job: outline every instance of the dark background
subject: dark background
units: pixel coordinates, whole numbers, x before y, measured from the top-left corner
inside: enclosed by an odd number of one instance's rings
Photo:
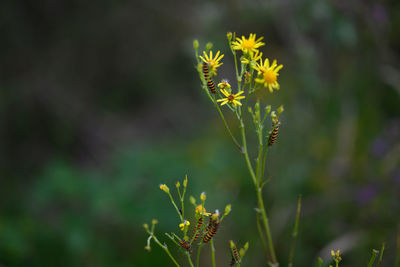
[[[228,240],[233,239],[242,246],[248,240],[251,247],[242,266],[266,266],[263,251],[255,229],[255,195],[243,160],[229,139],[215,110],[201,90],[193,58],[192,40],[198,38],[203,48],[207,41],[214,42],[214,49],[226,54],[219,75],[232,79],[233,67],[225,37],[227,31],[236,31],[240,36],[252,33],[265,37],[267,45],[261,49],[269,58],[275,58],[285,66],[280,72],[281,91],[277,93],[261,93],[256,97],[276,108],[281,104],[285,106],[278,143],[269,152],[267,174],[273,178],[265,189],[265,199],[279,258],[283,266],[287,258],[297,196],[303,194],[303,208],[295,254],[295,266],[313,266],[318,256],[328,259],[330,249],[344,249],[342,266],[365,266],[373,249],[386,242],[383,266],[394,266],[400,209],[400,3],[396,1],[327,0],[221,1],[22,1],[3,0],[0,4],[0,146],[0,266],[173,266],[164,252],[154,245],[150,254],[144,250],[147,236],[141,225],[156,217],[160,222],[155,229],[159,238],[174,247],[164,236],[164,232],[178,231],[178,219],[166,196],[158,187],[161,182],[172,187],[175,181],[189,175],[189,194],[197,197],[206,190],[208,207],[222,209],[230,202],[234,208],[215,238],[218,266],[227,266],[230,260]],[[211,266],[206,248],[201,266]],[[182,252],[171,249],[180,261],[185,261]],[[249,126],[250,146],[252,138],[253,130]],[[236,135],[239,130],[231,120]]]

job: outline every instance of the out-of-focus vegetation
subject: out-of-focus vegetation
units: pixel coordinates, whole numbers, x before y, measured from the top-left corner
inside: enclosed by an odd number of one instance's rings
[[[161,182],[170,184],[189,173],[189,194],[198,196],[204,189],[208,194],[208,203],[219,207],[231,202],[232,211],[215,239],[218,265],[228,265],[230,258],[228,240],[234,238],[238,243],[251,242],[243,266],[261,266],[265,261],[254,223],[256,201],[243,161],[228,138],[216,114],[200,91],[192,53],[192,40],[196,37],[201,41],[216,40],[213,46],[223,51],[226,31],[235,31],[242,34],[254,32],[266,37],[268,57],[276,56],[285,67],[280,74],[281,91],[277,94],[259,93],[258,98],[267,98],[269,103],[285,105],[278,143],[269,152],[267,172],[272,178],[266,189],[265,198],[278,255],[283,265],[287,258],[298,193],[303,195],[303,208],[294,257],[295,266],[312,266],[318,256],[329,259],[331,249],[343,249],[341,266],[361,266],[368,262],[372,250],[387,242],[382,266],[394,266],[396,241],[400,218],[400,54],[400,3],[396,1],[194,1],[175,3],[164,1],[97,1],[91,4],[75,1],[7,1],[1,2],[0,83],[1,144],[0,209],[0,266],[172,266],[162,251],[155,247],[150,254],[144,250],[146,234],[141,225],[156,216],[160,233],[176,230],[178,221],[158,186]],[[232,73],[232,63],[227,58],[219,74]],[[210,265],[205,254],[203,266]]]

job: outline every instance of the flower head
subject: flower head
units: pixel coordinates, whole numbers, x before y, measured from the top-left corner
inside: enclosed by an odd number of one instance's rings
[[[206,196],[205,192],[202,192],[200,196],[200,198],[203,202],[204,201],[206,200]]]
[[[266,44],[260,41],[264,38],[262,37],[261,37],[256,40],[256,34],[250,34],[249,38],[247,40],[243,35],[241,38],[237,37],[235,42],[232,42],[232,48],[235,50],[242,50],[244,54],[252,54],[256,52],[258,48]]]
[[[197,214],[206,215],[204,216],[208,216],[212,213],[207,213],[205,208],[204,208],[201,204],[197,206],[195,210],[195,213]]]
[[[255,53],[250,53],[248,57],[245,57],[245,56],[241,58],[241,63],[245,64],[249,64],[253,61],[254,62],[253,64],[259,60],[261,60],[263,53],[258,50],[256,50]]]
[[[277,65],[277,61],[275,60],[274,60],[271,65],[268,58],[267,57],[262,65],[262,60],[260,61],[261,65],[257,63],[255,68],[258,72],[259,76],[261,73],[261,78],[256,78],[255,81],[259,83],[263,83],[266,88],[268,87],[269,91],[272,93],[274,89],[279,91],[280,87],[278,81],[277,83],[277,78],[279,75],[278,71],[282,68],[283,68],[283,65]]]
[[[207,63],[211,73],[215,76],[217,68],[221,66],[224,63],[220,62],[224,55],[219,53],[221,52],[219,51],[217,52],[213,58],[213,53],[211,50],[209,56],[204,50],[203,53],[204,57],[202,56],[200,56],[200,58],[203,62]]]
[[[231,88],[231,86],[228,81],[229,80],[223,79],[218,85],[218,87],[222,88],[220,89]]]
[[[227,98],[218,99],[217,102],[222,102],[221,105],[221,106],[226,104],[227,103],[233,104],[236,108],[236,105],[242,105],[238,100],[245,98],[245,96],[241,96],[242,93],[244,93],[244,91],[241,91],[236,94],[229,93],[229,92],[224,89],[221,89],[221,91],[226,97]]]

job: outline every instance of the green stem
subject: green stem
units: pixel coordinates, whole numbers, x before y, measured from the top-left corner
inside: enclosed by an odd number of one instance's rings
[[[299,195],[297,205],[297,209],[295,223],[294,228],[292,234],[292,239],[290,251],[289,256],[288,266],[291,267],[293,266],[293,259],[295,242],[298,232],[298,228],[300,215],[301,209],[301,195]]]
[[[249,93],[246,98],[245,101],[244,105],[243,106],[243,114],[246,110],[247,104],[250,97],[253,93],[253,91],[249,91]]]
[[[152,236],[154,241],[165,251],[174,263],[176,266],[180,267],[180,266],[172,255],[168,249],[169,248],[165,245],[162,245],[157,238],[154,235]]]
[[[265,230],[270,252],[272,260],[273,264],[277,263],[276,255],[275,252],[272,239],[271,233],[269,225],[269,221],[267,217],[263,201],[262,192],[261,188],[257,188],[256,193],[257,191],[257,196],[258,200],[259,208],[260,209]]]
[[[258,211],[257,210],[256,219],[257,227],[259,234],[260,238],[261,238],[264,250],[266,256],[268,261],[270,261],[268,249],[266,241],[264,237],[264,235],[260,222],[260,215]]]
[[[398,229],[396,241],[396,254],[395,263],[395,267],[400,267],[400,226]]]
[[[373,249],[372,251],[372,255],[370,260],[367,266],[368,267],[372,267],[375,260],[379,252],[378,250]]]
[[[267,143],[264,147],[262,155],[262,162],[261,173],[261,177],[265,177],[264,176],[265,171],[266,159],[268,148],[269,147]]]
[[[262,191],[261,186],[257,183],[257,179],[250,161],[248,155],[246,137],[245,133],[244,124],[242,120],[240,125],[241,129],[242,138],[243,146],[242,153],[245,159],[246,164],[251,176],[251,178],[255,186],[257,196],[258,206],[258,207],[260,211],[262,220],[266,235],[270,253],[271,255],[272,262],[273,264],[277,263],[276,255],[275,252],[268,220],[265,209],[262,195]]]
[[[379,260],[377,266],[378,267],[380,267],[382,261],[384,249],[385,247],[385,243],[382,243],[381,249],[380,251]]]
[[[212,263],[212,267],[216,267],[215,258],[215,249],[213,239],[211,239],[210,242],[211,258]]]
[[[182,223],[183,223],[184,220],[183,217],[180,212],[176,204],[175,203],[175,202],[171,194],[169,192],[168,194],[169,196],[173,205],[175,208],[179,216]]]
[[[203,242],[201,242],[198,248],[196,260],[196,267],[199,267],[200,255],[201,249],[203,245]]]
[[[256,171],[257,183],[259,187],[261,183],[262,171],[262,164],[263,156],[262,154],[264,149],[263,148],[263,140],[262,136],[263,130],[262,125],[259,125],[259,128],[257,132],[259,139],[259,146],[258,150],[257,163]]]
[[[225,127],[232,139],[235,144],[239,149],[241,152],[242,150],[242,149],[239,143],[235,137],[234,136],[229,127],[221,110],[218,104],[219,103],[214,102],[220,116],[223,122]]]
[[[250,160],[249,157],[247,149],[247,144],[245,132],[245,127],[243,121],[241,121],[240,124],[241,131],[242,137],[242,145],[243,145],[242,149],[242,153],[245,159],[246,165],[250,173],[251,178],[256,188],[258,188],[257,183],[256,176],[255,174]]]
[[[188,261],[191,267],[194,267],[193,263],[191,259],[190,254],[187,250],[185,253],[187,255]]]

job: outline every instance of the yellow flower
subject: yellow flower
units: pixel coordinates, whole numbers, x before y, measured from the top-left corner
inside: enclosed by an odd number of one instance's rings
[[[238,100],[245,98],[245,96],[239,96],[245,91],[241,91],[236,94],[232,94],[227,91],[224,89],[221,90],[221,91],[226,97],[227,98],[218,99],[217,102],[222,102],[221,105],[221,106],[227,104],[227,103],[234,104],[235,108],[236,106],[237,105],[242,105]]]
[[[208,216],[212,213],[207,213],[205,208],[201,205],[201,204],[197,206],[195,210],[196,214],[200,214],[203,215]]]
[[[211,50],[209,56],[207,54],[204,50],[203,53],[204,57],[200,56],[200,58],[203,62],[207,63],[210,70],[210,74],[211,72],[213,76],[214,75],[216,74],[216,69],[222,65],[224,63],[220,62],[221,60],[224,56],[222,53],[220,56],[220,51],[217,52],[213,58],[213,53]]]
[[[241,59],[241,63],[246,64],[250,64],[252,61],[255,62],[259,60],[261,60],[262,56],[262,52],[259,52],[257,49],[256,52],[251,54],[249,54],[249,58],[245,57],[242,57]]]
[[[165,184],[161,184],[160,187],[160,189],[167,193],[168,194],[169,193],[169,189]]]
[[[218,85],[218,87],[222,88],[220,89],[231,88],[231,86],[227,80],[225,79],[223,79]]]
[[[282,68],[283,68],[283,65],[277,65],[277,61],[275,59],[270,66],[269,58],[265,58],[264,64],[262,64],[262,60],[260,61],[261,65],[257,63],[256,67],[254,67],[258,72],[259,76],[261,73],[261,78],[256,78],[255,81],[259,83],[263,83],[266,88],[268,87],[269,91],[272,93],[274,89],[279,91],[280,87],[277,81],[277,78],[279,75],[278,71]]]
[[[235,50],[242,50],[244,54],[253,54],[253,52],[256,52],[258,48],[266,44],[260,41],[264,38],[262,37],[261,37],[256,40],[256,34],[250,34],[249,38],[247,40],[243,35],[241,38],[237,37],[235,42],[232,42],[232,48]]]
[[[186,220],[182,223],[178,225],[180,226],[178,227],[182,230],[180,231],[184,231],[185,227],[185,226],[189,226],[190,224],[190,222]]]

